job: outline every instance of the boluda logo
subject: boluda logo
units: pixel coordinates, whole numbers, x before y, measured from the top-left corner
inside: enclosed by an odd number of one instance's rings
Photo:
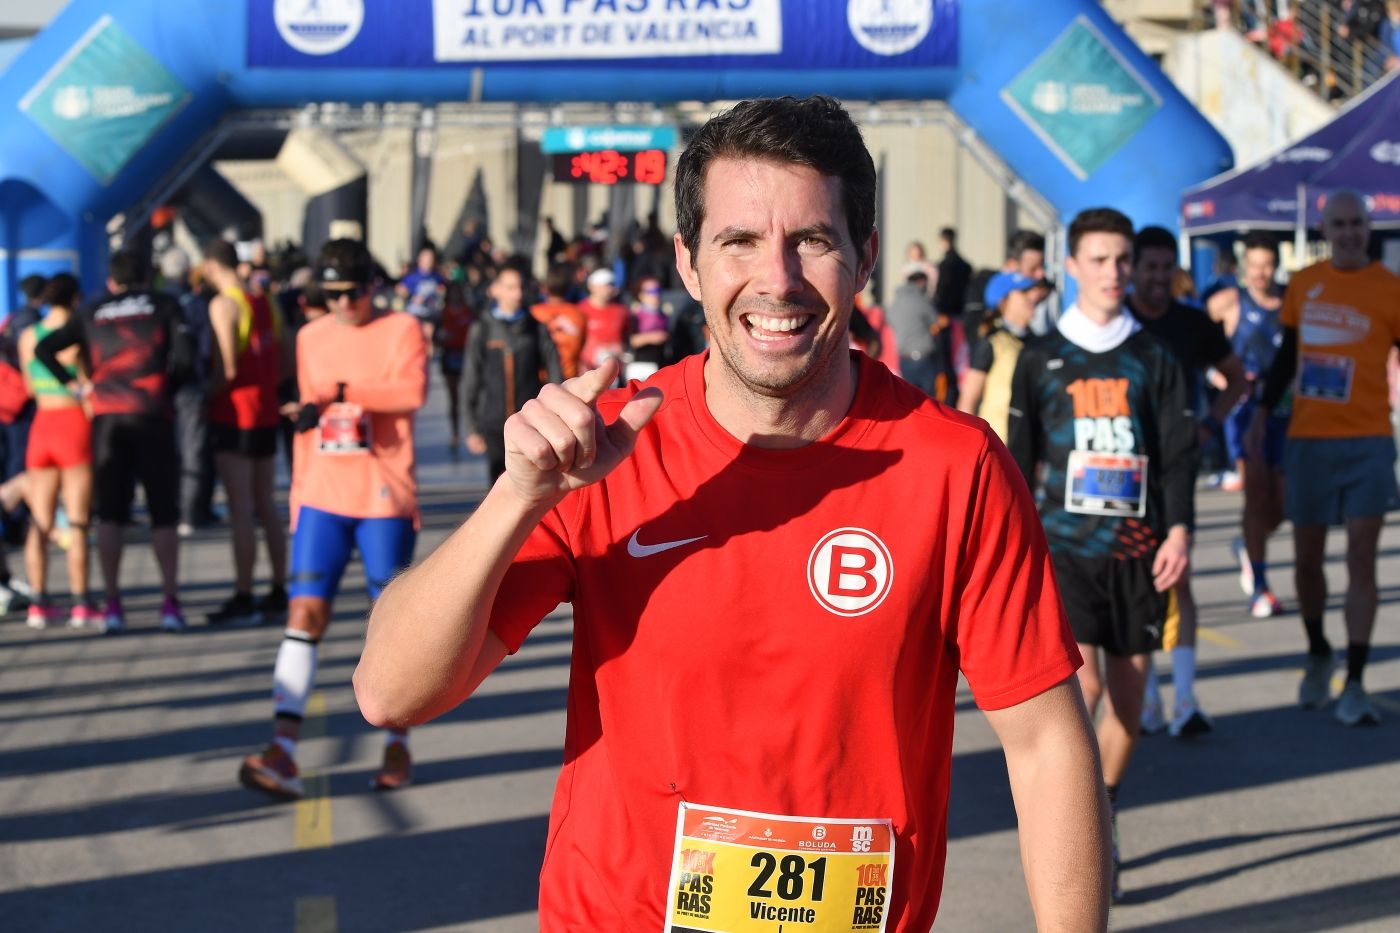
[[[343,49],[353,41],[361,29],[364,13],[363,0],[275,0],[274,19],[282,38],[295,49],[308,55],[327,55]]]
[[[810,555],[807,574],[810,591],[821,606],[836,615],[852,617],[869,613],[883,602],[891,590],[894,572],[892,559],[888,549],[878,537],[864,529],[849,527],[832,531],[819,540]]]
[[[915,48],[928,34],[932,26],[934,13],[932,0],[848,0],[848,27],[859,44],[875,54],[889,56],[901,54]]]

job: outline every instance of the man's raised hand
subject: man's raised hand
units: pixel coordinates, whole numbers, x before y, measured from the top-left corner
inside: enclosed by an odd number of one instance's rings
[[[614,384],[620,363],[612,358],[601,367],[557,385],[548,383],[536,398],[526,403],[505,425],[506,475],[518,495],[531,504],[552,505],[569,492],[601,480],[631,453],[640,432],[660,408],[663,396],[655,389],[643,390],[626,403],[615,422],[606,426],[596,409],[598,397]]]

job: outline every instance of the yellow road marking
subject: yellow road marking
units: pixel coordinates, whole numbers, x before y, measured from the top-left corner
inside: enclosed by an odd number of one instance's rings
[[[1203,639],[1219,646],[1234,649],[1242,649],[1245,645],[1236,639],[1206,626],[1198,626],[1198,636]]]
[[[295,847],[301,849],[327,847],[333,845],[331,801],[327,776],[319,774],[303,774],[305,794],[296,804]],[[324,736],[326,729],[325,719],[326,703],[324,693],[316,692],[308,700],[303,720],[301,736],[302,740]]]
[[[298,898],[295,903],[295,933],[336,933],[337,926],[336,902],[334,897],[328,896]]]

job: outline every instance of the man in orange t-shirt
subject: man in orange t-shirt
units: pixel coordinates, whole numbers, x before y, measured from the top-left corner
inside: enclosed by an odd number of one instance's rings
[[[572,378],[578,374],[580,356],[588,325],[588,318],[575,304],[566,301],[564,297],[572,283],[572,271],[570,265],[556,264],[550,268],[545,278],[546,301],[531,306],[530,313],[535,319],[546,326],[558,350],[564,378]]]
[[[418,523],[413,435],[415,414],[426,398],[427,345],[419,322],[411,314],[375,309],[372,298],[373,265],[366,247],[357,241],[343,239],[327,242],[319,256],[318,277],[331,313],[304,326],[297,335],[297,375],[302,405],[297,422],[290,504],[293,528],[289,618],[274,670],[274,738],[264,749],[245,758],[238,775],[245,786],[280,798],[297,798],[304,793],[294,757],[302,718],[314,682],[318,644],[327,627],[333,601],[353,550],[359,550],[372,602],[392,576],[412,561]],[[388,732],[383,765],[372,782],[377,789],[394,789],[412,781],[405,729]]]
[[[1246,443],[1253,456],[1260,454],[1267,419],[1297,375],[1285,460],[1286,512],[1294,526],[1296,587],[1309,647],[1298,703],[1305,708],[1320,708],[1328,703],[1335,658],[1321,627],[1328,593],[1323,565],[1327,527],[1346,524],[1348,585],[1345,606],[1347,637],[1347,681],[1337,703],[1336,717],[1346,725],[1375,724],[1381,717],[1362,686],[1378,601],[1376,570],[1378,542],[1386,511],[1396,508],[1395,458],[1386,363],[1400,336],[1400,279],[1371,259],[1367,253],[1370,223],[1363,199],[1352,191],[1332,193],[1324,210],[1322,228],[1331,248],[1331,259],[1300,270],[1288,284],[1281,315],[1283,342],[1273,361]]]

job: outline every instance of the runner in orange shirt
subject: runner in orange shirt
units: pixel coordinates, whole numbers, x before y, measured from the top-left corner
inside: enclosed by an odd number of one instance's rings
[[[558,350],[564,379],[578,375],[580,357],[588,327],[588,318],[576,305],[565,300],[565,296],[572,284],[572,266],[565,264],[555,264],[549,269],[544,281],[546,296],[545,301],[533,305],[529,311],[535,319],[546,326]]]
[[[297,338],[298,381],[302,406],[298,418],[290,503],[294,531],[291,562],[290,613],[274,671],[274,736],[269,746],[245,759],[238,775],[245,786],[277,797],[296,798],[304,793],[295,758],[302,717],[314,683],[318,644],[329,623],[332,602],[354,549],[360,550],[371,600],[375,600],[392,575],[412,561],[418,523],[413,435],[415,414],[425,401],[427,349],[419,322],[409,314],[377,309],[371,303],[372,261],[363,243],[342,239],[329,242],[321,251],[318,277],[332,313],[302,327]],[[382,767],[372,782],[377,789],[393,789],[412,781],[406,730],[389,730]]]
[[[1386,512],[1397,507],[1394,446],[1387,379],[1388,357],[1400,338],[1400,279],[1368,256],[1370,225],[1364,199],[1353,191],[1334,192],[1325,205],[1322,228],[1332,250],[1331,258],[1299,271],[1288,284],[1281,315],[1283,342],[1273,360],[1246,442],[1251,457],[1261,457],[1268,419],[1297,375],[1285,459],[1285,510],[1294,527],[1295,581],[1308,644],[1305,674],[1299,689],[1299,704],[1308,709],[1327,705],[1335,658],[1322,629],[1328,585],[1323,567],[1328,526],[1346,525],[1348,584],[1344,610],[1347,633],[1347,679],[1336,708],[1336,717],[1346,725],[1376,724],[1381,718],[1362,685],[1378,603],[1376,575],[1378,541]]]

